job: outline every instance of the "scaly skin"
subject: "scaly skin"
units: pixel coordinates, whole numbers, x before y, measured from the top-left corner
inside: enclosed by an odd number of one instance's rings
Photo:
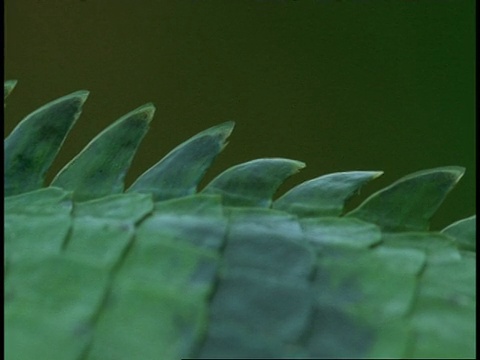
[[[282,182],[305,165],[298,161],[276,158],[254,160],[226,170],[200,191],[196,189],[206,170],[224,146],[235,124],[228,122],[206,130],[177,147],[124,191],[123,179],[154,114],[153,104],[147,104],[125,115],[98,136],[45,187],[43,178],[67,134],[78,118],[88,93],[81,90],[50,103],[28,116],[5,141],[5,359],[111,359],[258,358],[474,358],[475,352],[475,216],[457,222],[439,232],[428,231],[429,219],[465,171],[459,167],[445,167],[412,173],[366,199],[359,207],[346,214],[343,205],[364,184],[382,174],[378,171],[355,171],[325,175],[299,185],[277,199],[272,198]],[[15,86],[15,82],[5,83],[5,98]]]

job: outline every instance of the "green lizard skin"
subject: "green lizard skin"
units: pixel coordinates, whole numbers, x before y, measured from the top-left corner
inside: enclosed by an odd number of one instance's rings
[[[366,183],[381,175],[381,171],[352,171],[324,175],[298,185],[278,198],[273,196],[283,181],[306,165],[298,161],[280,158],[258,159],[229,168],[200,190],[197,185],[224,145],[235,124],[228,122],[209,128],[177,147],[125,189],[124,177],[153,116],[155,107],[149,103],[125,115],[96,137],[83,151],[61,170],[47,187],[44,183],[45,174],[77,119],[89,92],[79,91],[56,100],[28,115],[5,140],[5,258],[5,295],[4,299],[5,359],[94,360],[212,358],[475,358],[475,216],[455,222],[441,231],[429,231],[429,220],[462,175],[465,169],[451,166],[421,171],[406,176],[370,196],[358,208],[346,213],[343,205]],[[16,81],[5,82],[5,97],[11,93]]]

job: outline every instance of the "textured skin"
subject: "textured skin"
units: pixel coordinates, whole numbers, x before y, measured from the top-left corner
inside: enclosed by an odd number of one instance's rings
[[[463,173],[463,169],[450,166],[411,174],[374,195],[347,215],[342,205],[364,183],[379,176],[381,172],[352,172],[327,175],[302,184],[278,200],[271,200],[277,187],[304,164],[288,159],[262,159],[228,169],[198,193],[196,186],[234,126],[228,122],[203,132],[171,152],[157,167],[144,175],[125,193],[122,180],[136,146],[146,130],[140,121],[150,122],[154,107],[147,104],[121,119],[134,118],[138,133],[134,141],[126,138],[113,154],[102,155],[102,145],[93,145],[95,155],[80,156],[58,174],[51,187],[43,187],[41,180],[18,182],[13,170],[5,186],[5,354],[7,359],[103,359],[260,358],[473,358],[475,354],[475,217],[456,223],[441,232],[428,232],[428,220]],[[69,105],[83,103],[87,95],[81,91],[67,98]],[[16,146],[18,135],[6,140],[6,149],[23,154]],[[23,170],[34,171],[19,162],[18,157],[11,161]],[[121,131],[112,125],[119,137],[132,132],[130,128]],[[74,122],[80,112],[70,111],[69,119]],[[38,174],[48,165],[32,166]]]

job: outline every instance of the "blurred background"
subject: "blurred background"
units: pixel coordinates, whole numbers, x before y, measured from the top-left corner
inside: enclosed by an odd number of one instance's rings
[[[456,220],[475,213],[475,0],[359,1],[311,0],[224,0],[138,1],[116,0],[5,0],[5,78],[20,81],[7,103],[5,128],[6,134],[26,115],[46,102],[80,89],[91,90],[83,114],[54,164],[49,179],[95,135],[118,117],[147,102],[154,102],[157,108],[156,116],[127,177],[127,185],[175,146],[203,129],[228,120],[236,120],[236,127],[229,144],[209,172],[203,184],[231,165],[261,157],[286,157],[307,162],[307,168],[286,182],[279,193],[302,181],[328,173],[351,170],[383,170],[385,174],[364,188],[359,197],[349,204],[350,209],[372,192],[411,172],[446,165],[466,166],[466,174],[433,219],[432,228],[439,229]]]

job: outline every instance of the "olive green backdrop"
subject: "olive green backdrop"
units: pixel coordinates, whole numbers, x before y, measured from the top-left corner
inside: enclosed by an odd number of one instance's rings
[[[5,78],[20,80],[6,107],[7,132],[26,114],[48,101],[77,90],[88,89],[91,93],[83,114],[54,167],[58,169],[104,127],[125,113],[147,102],[154,102],[157,107],[156,117],[129,174],[128,183],[177,144],[205,128],[227,120],[235,120],[237,124],[229,145],[208,174],[207,180],[230,165],[260,157],[285,157],[306,161],[307,168],[286,183],[281,192],[301,181],[330,172],[352,170],[385,170],[385,176],[368,186],[363,193],[369,193],[410,172],[445,165],[459,165],[467,167],[467,173],[434,219],[434,229],[475,213],[475,61],[475,0],[360,1],[294,0],[155,1],[151,0],[5,0]]]

